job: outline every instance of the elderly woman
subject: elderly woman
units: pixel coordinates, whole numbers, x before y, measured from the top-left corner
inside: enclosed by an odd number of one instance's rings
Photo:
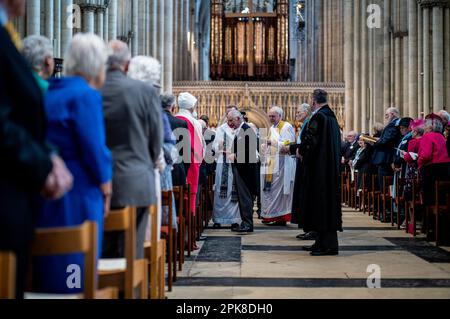
[[[425,122],[424,135],[421,140],[418,155],[418,166],[422,175],[424,196],[424,204],[429,205],[434,203],[434,198],[435,182],[439,180],[448,180],[450,177],[450,157],[447,152],[445,139],[442,133],[443,129],[442,121],[438,116],[434,115],[435,116],[428,116]]]
[[[101,255],[104,215],[109,209],[109,203],[111,194],[112,160],[110,152],[106,146],[102,108],[102,99],[98,89],[104,84],[107,52],[104,42],[98,37],[92,34],[78,34],[73,39],[70,45],[65,58],[65,78],[50,80],[50,85],[45,102],[45,108],[48,120],[48,140],[57,147],[68,168],[74,177],[74,188],[59,201],[45,203],[42,211],[37,217],[37,227],[63,227],[80,225],[88,220],[97,222],[97,255]],[[36,258],[34,265],[35,291],[46,293],[80,293],[84,287],[72,287],[68,282],[68,276],[71,269],[80,269],[83,276],[84,258],[80,255],[69,255],[65,256]]]
[[[39,86],[43,93],[47,91],[49,87],[48,79],[53,75],[55,63],[54,62],[53,52],[53,48],[51,43],[49,39],[43,36],[37,35],[33,35],[24,39],[23,44],[22,54],[29,64],[32,69],[35,78]]]

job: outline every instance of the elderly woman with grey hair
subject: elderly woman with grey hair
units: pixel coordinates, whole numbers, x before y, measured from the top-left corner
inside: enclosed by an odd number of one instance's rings
[[[68,194],[58,201],[44,203],[42,211],[37,216],[37,227],[43,228],[52,227],[66,227],[82,225],[87,220],[97,222],[97,255],[101,256],[104,216],[109,210],[109,204],[112,191],[111,187],[112,171],[112,159],[111,154],[106,145],[104,122],[102,107],[102,99],[98,90],[103,84],[105,77],[105,69],[107,57],[106,47],[102,39],[93,34],[77,34],[70,43],[65,60],[65,77],[58,79],[50,79],[50,86],[45,99],[45,109],[48,121],[48,131],[47,138],[49,142],[56,146],[74,178],[74,187]],[[71,294],[83,292],[84,287],[78,287],[73,289],[67,285],[67,270],[70,265],[77,265],[84,273],[84,257],[78,254],[53,257],[39,257],[33,262],[34,270],[33,278],[37,278],[35,291],[45,293]]]
[[[43,36],[37,35],[33,35],[24,39],[23,44],[22,53],[25,59],[29,64],[32,69],[35,78],[39,86],[44,93],[48,90],[49,84],[47,80],[53,75],[55,63],[54,62],[53,52],[53,48],[51,43],[49,39]]]

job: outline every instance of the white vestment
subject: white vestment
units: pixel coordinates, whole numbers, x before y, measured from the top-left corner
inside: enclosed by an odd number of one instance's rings
[[[262,207],[261,218],[271,219],[287,215],[291,213],[293,194],[293,187],[295,179],[296,163],[296,159],[288,155],[284,156],[279,154],[281,147],[294,143],[296,139],[294,127],[286,121],[281,129],[275,126],[271,126],[269,138],[272,143],[271,147],[267,148],[263,161],[261,179],[261,187]],[[268,186],[266,182],[266,176],[272,172],[272,181]]]
[[[215,183],[214,190],[214,198],[213,221],[215,223],[227,225],[238,224],[242,223],[241,219],[238,202],[235,194],[233,199],[233,174],[231,164],[223,155],[224,154],[220,151],[224,149],[224,142],[226,145],[226,150],[231,151],[233,147],[234,136],[234,131],[225,123],[217,129],[215,140],[213,144],[213,149],[217,155],[216,156],[216,162],[217,162]],[[223,178],[226,177],[227,183]],[[227,169],[228,174],[225,173]]]

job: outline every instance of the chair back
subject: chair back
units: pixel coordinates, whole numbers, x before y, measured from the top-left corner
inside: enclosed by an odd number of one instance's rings
[[[14,254],[10,252],[0,252],[0,299],[14,299],[15,297],[16,267],[16,259]]]
[[[48,229],[40,229],[36,230],[35,237],[31,251],[33,256],[42,256],[63,255],[80,253],[85,255],[84,276],[84,297],[87,299],[95,299],[97,285],[96,281],[97,273],[97,224],[91,221],[87,221],[79,227],[56,228]]]

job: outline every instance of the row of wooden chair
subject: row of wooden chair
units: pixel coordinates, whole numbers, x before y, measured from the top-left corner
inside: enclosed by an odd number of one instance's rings
[[[378,189],[378,176],[375,174],[362,174],[362,176],[356,175],[352,182],[349,172],[343,172],[341,179],[342,193],[342,200],[344,205],[363,212],[385,223],[389,221],[387,214],[390,210],[390,222],[393,227],[401,228],[401,212],[405,213],[406,232],[412,232],[413,237],[417,235],[417,217],[420,211],[424,217],[424,221],[421,232],[427,235],[428,240],[433,241],[439,246],[441,243],[441,216],[445,214],[450,215],[450,182],[441,181],[437,181],[435,185],[435,192],[436,196],[433,204],[425,207],[420,193],[420,179],[415,180],[412,184],[411,199],[407,200],[404,196],[405,179],[398,178],[395,184],[395,190],[393,184],[393,177],[389,176],[383,176],[381,190]],[[362,178],[360,185],[362,189],[358,190],[358,178]],[[392,197],[392,190],[396,192],[396,196]],[[435,220],[433,222],[429,221],[431,217]],[[396,218],[394,218],[394,211],[396,211]],[[434,228],[434,236],[431,236],[433,230]]]

